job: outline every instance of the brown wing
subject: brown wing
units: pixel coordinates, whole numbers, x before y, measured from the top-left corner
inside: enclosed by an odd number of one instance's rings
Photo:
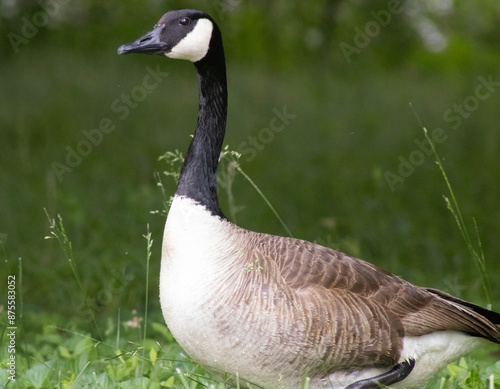
[[[311,314],[307,315],[313,336],[319,341],[325,337],[325,331],[330,331],[335,342],[348,342],[348,347],[343,349],[349,351],[350,355],[344,355],[345,366],[354,366],[358,364],[389,365],[398,360],[401,349],[403,336],[417,336],[427,334],[435,331],[452,330],[462,331],[500,343],[500,330],[482,312],[485,308],[474,309],[475,305],[452,298],[444,293],[415,286],[390,273],[362,260],[350,257],[335,250],[302,240],[265,235],[258,239],[257,249],[261,255],[276,262],[283,280],[300,298]],[[340,358],[334,352],[341,352],[332,350],[332,358]],[[326,329],[320,327],[328,324]]]

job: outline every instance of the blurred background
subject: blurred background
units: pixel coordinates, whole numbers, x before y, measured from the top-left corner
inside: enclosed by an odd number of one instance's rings
[[[212,15],[223,32],[229,81],[229,112],[226,145],[242,154],[239,165],[263,191],[295,237],[315,241],[369,261],[422,286],[435,287],[483,305],[488,304],[480,272],[444,199],[449,192],[422,131],[425,126],[435,143],[474,245],[480,237],[494,310],[500,310],[500,206],[500,108],[500,3],[493,0],[461,2],[451,0],[391,1],[254,1],[230,0],[187,1],[0,0],[0,257],[0,296],[6,296],[8,274],[23,274],[17,285],[25,332],[36,331],[45,321],[72,326],[96,335],[96,326],[89,323],[90,309],[99,323],[145,310],[147,225],[153,239],[149,279],[149,313],[162,321],[157,295],[162,232],[165,219],[162,193],[154,173],[159,172],[167,198],[175,192],[175,181],[163,173],[169,166],[158,158],[168,151],[185,151],[195,126],[198,105],[195,73],[191,63],[144,55],[117,56],[117,46],[134,40],[150,30],[163,13],[171,9],[198,8]],[[288,234],[251,185],[238,172],[233,176],[223,166],[220,191],[222,207],[233,221],[248,229],[282,235]],[[71,260],[51,234],[50,220],[60,215],[72,249]],[[280,123],[279,131],[272,131],[270,123]]]

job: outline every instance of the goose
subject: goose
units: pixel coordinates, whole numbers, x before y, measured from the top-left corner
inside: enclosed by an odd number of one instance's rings
[[[374,265],[332,249],[303,240],[249,231],[230,222],[220,208],[216,188],[216,172],[225,134],[227,110],[226,67],[221,32],[214,19],[204,12],[195,10],[175,10],[164,14],[151,31],[135,41],[119,47],[118,54],[137,53],[153,54],[192,61],[196,70],[199,95],[199,108],[197,124],[182,167],[177,187],[167,218],[163,238],[160,275],[160,304],[165,321],[174,337],[187,354],[214,376],[248,387],[281,388],[298,388],[307,380],[310,388],[375,388],[386,385],[396,388],[420,387],[449,363],[486,342],[500,343],[500,314],[454,297],[438,290],[416,286]]]

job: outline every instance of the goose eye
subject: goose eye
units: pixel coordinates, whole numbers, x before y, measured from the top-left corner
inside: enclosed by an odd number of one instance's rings
[[[185,17],[179,20],[179,24],[184,25],[182,26],[186,26],[190,24],[190,19],[189,19]]]

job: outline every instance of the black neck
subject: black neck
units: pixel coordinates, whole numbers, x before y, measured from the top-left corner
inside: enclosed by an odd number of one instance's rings
[[[218,43],[214,36],[210,49],[206,57],[195,63],[199,90],[199,109],[197,125],[194,135],[186,155],[180,175],[176,194],[191,198],[208,209],[212,214],[224,217],[219,205],[217,195],[217,183],[216,172],[224,138],[225,132],[227,112],[227,88],[225,62],[221,39]]]

